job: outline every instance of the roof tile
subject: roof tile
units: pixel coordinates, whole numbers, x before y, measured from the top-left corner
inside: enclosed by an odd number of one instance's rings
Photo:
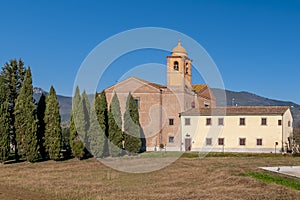
[[[228,115],[282,115],[290,108],[287,106],[229,106],[231,107],[227,107],[207,108],[194,108],[189,110],[182,113],[180,114],[183,116],[214,116],[219,115],[223,116]]]

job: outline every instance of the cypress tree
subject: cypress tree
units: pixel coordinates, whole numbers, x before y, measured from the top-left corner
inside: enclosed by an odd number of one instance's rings
[[[37,126],[38,122],[37,117],[36,110],[35,106],[33,102],[33,94],[32,79],[31,75],[30,66],[26,71],[24,80],[21,87],[20,92],[15,103],[14,111],[15,119],[16,138],[18,151],[20,155],[26,159],[27,161],[31,162],[35,161],[38,157],[39,151],[38,147],[37,132]]]
[[[91,109],[91,107],[88,95],[87,96],[85,89],[82,94],[82,99],[84,99],[84,101],[86,109],[87,114],[89,114],[89,113]]]
[[[108,137],[109,143],[108,141],[109,151],[111,156],[116,156],[120,155],[122,147],[122,135],[123,137],[122,130],[122,118],[119,101],[116,93],[115,93],[110,104],[110,106],[108,114]]]
[[[5,64],[2,68],[2,73],[1,73],[3,77],[5,86],[6,86],[8,104],[9,118],[8,117],[9,124],[11,143],[14,145],[15,149],[15,156],[17,161],[19,157],[16,139],[15,125],[14,127],[15,121],[15,117],[14,112],[15,102],[19,94],[25,74],[25,70],[23,61],[20,58],[19,60],[13,59],[14,60],[10,60],[10,62]]]
[[[38,126],[37,136],[39,148],[40,153],[42,158],[45,159],[48,157],[44,144],[45,128],[45,124],[44,120],[46,107],[46,97],[44,93],[42,93],[37,106],[37,110]]]
[[[79,110],[81,118],[80,120],[82,121],[82,138],[84,142],[86,148],[89,149],[88,133],[87,133],[89,129],[90,125],[90,104],[89,99],[85,91],[82,93],[80,106]]]
[[[62,146],[62,137],[61,120],[59,112],[59,105],[56,94],[55,89],[51,85],[50,91],[46,99],[46,107],[44,120],[45,124],[45,135],[44,144],[46,151],[51,159],[53,160],[57,160],[60,158],[60,154]]]
[[[77,132],[73,115],[73,111],[71,114],[70,123],[70,145],[73,156],[77,158],[77,159],[81,159],[84,155],[84,145],[80,138],[80,137]]]
[[[71,150],[70,145],[70,127],[68,126],[66,127],[62,127],[62,147],[63,145],[62,149],[66,151],[64,155],[64,157],[69,157],[71,152],[69,151]]]
[[[100,105],[101,103],[100,98],[96,92],[95,97],[90,112],[90,125],[88,133],[89,144],[90,146],[89,150],[90,152],[93,156],[98,158],[103,156],[104,155],[104,151],[105,137],[106,126],[103,126],[103,122],[105,122],[105,120],[102,121],[102,125],[100,127],[100,123],[99,123],[97,114],[100,114],[99,110],[101,106]],[[105,114],[105,110],[104,108],[104,112]]]
[[[6,161],[9,155],[10,146],[10,142],[9,131],[10,131],[9,126],[9,117],[8,106],[8,102],[6,94],[6,90],[2,76],[0,76],[0,163]]]
[[[79,92],[79,88],[77,87],[75,92],[75,96],[74,96],[72,109],[74,110],[73,115],[74,120],[76,127],[77,132],[83,142],[85,142],[86,138],[87,127],[89,122],[88,121],[88,112],[86,109],[86,105],[85,98],[81,97]]]
[[[140,150],[142,144],[140,136],[140,127],[139,118],[138,107],[135,102],[131,94],[129,93],[126,104],[126,110],[124,114],[124,129],[125,133],[124,137],[125,143],[125,150],[131,153],[138,153]]]
[[[107,139],[108,135],[108,109],[106,97],[105,91],[103,90],[100,94],[99,98],[99,102],[97,99],[95,106],[95,109],[97,117],[101,130],[104,134],[105,135],[104,140],[104,145],[103,156],[108,156],[109,154]]]
[[[80,115],[79,110],[79,106],[81,102],[80,92],[78,87],[77,85],[76,89],[72,104],[72,109],[70,123],[70,145],[72,152],[73,156],[74,156],[79,159],[81,159],[84,155],[84,147],[85,149],[83,142],[82,142],[79,134],[78,133],[77,128],[81,128],[83,126],[79,124],[81,123],[79,116]],[[75,123],[76,121],[76,125]]]

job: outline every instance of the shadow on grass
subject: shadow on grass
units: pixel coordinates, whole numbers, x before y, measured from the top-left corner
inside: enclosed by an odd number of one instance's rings
[[[25,160],[18,160],[20,161],[12,160],[8,160],[2,163],[3,164],[7,165],[11,164],[22,163],[27,161]]]

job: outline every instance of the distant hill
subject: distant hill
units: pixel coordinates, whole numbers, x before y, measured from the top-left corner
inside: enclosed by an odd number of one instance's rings
[[[64,96],[58,95],[57,96],[59,102],[60,108],[60,113],[62,122],[71,120],[70,119],[70,115],[72,108],[72,99],[73,98]],[[40,88],[35,87],[33,91],[34,91],[34,96],[33,94],[34,99],[38,102],[41,96],[41,94],[43,94],[47,95],[49,93]]]
[[[212,90],[216,97],[217,101],[217,105],[222,106],[226,105],[229,106],[290,106],[291,110],[294,120],[294,125],[295,125],[300,122],[300,105],[297,104],[289,101],[283,101],[271,99],[259,96],[255,94],[243,91],[239,92],[229,91],[230,90],[225,90],[226,98],[226,102],[222,101],[219,100],[223,98],[217,98],[224,94],[224,90],[220,89],[217,89],[213,88]]]
[[[212,90],[216,97],[218,106],[223,106],[225,105],[230,106],[234,105],[241,106],[290,106],[294,119],[294,124],[300,123],[300,105],[292,102],[276,100],[263,97],[247,92],[243,91],[239,92],[229,91],[231,90],[225,90],[226,98],[226,101],[222,101],[217,97],[223,96],[224,90],[220,89],[213,88]],[[72,98],[64,96],[58,95],[57,96],[60,106],[60,113],[63,121],[68,121],[70,118],[70,114],[72,107]],[[47,94],[43,89],[39,88],[34,88],[34,98],[38,101],[42,93]],[[92,101],[93,95],[89,95],[90,101]]]

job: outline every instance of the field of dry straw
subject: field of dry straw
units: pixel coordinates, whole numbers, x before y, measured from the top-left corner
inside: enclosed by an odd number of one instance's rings
[[[260,171],[256,167],[265,166],[290,165],[300,165],[300,157],[282,157],[284,156],[272,157],[255,156],[249,157],[228,157],[206,157],[202,159],[182,157],[170,165],[160,170],[149,173],[135,174],[116,171],[105,166],[93,158],[85,160],[79,161],[75,159],[59,162],[49,161],[37,163],[19,163],[0,165],[0,199],[14,200],[17,199],[43,199],[47,200],[54,199],[124,199],[147,199],[231,199],[299,199],[300,195],[300,191],[273,183],[266,183],[247,176],[242,175],[249,172]]]

